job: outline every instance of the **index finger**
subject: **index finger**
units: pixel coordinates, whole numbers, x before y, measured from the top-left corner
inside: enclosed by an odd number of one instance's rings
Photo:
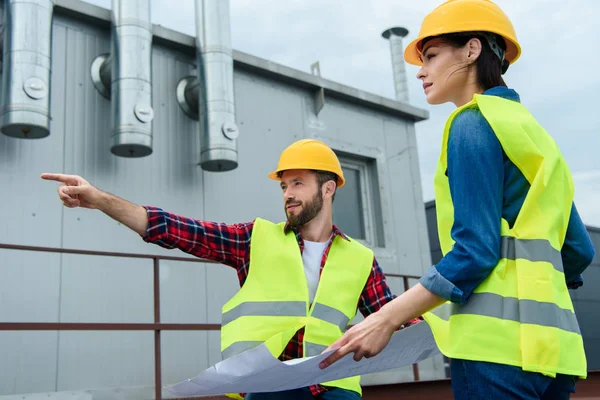
[[[42,175],[41,173],[41,178],[45,180],[51,180],[58,181],[63,183],[67,183],[70,181],[77,181],[76,177],[72,175],[61,174],[51,173],[43,173]]]
[[[320,369],[324,369],[336,362],[352,351],[351,346],[347,344],[336,351],[320,363],[319,366]]]

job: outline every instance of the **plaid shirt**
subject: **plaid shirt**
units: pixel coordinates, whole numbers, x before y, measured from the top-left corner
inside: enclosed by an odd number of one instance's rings
[[[156,244],[167,249],[177,248],[192,255],[224,264],[236,269],[241,288],[248,275],[250,264],[250,243],[254,222],[229,224],[195,220],[166,212],[156,207],[145,206],[148,214],[148,225],[146,235],[143,239],[147,242]],[[372,270],[358,302],[358,309],[364,317],[377,311],[384,305],[395,298],[388,286],[383,272],[374,257]],[[304,329],[300,329],[290,341],[279,358],[282,361],[303,357],[303,341]],[[331,240],[324,251],[321,262],[321,273],[326,262],[330,247],[333,240]],[[314,396],[328,389],[320,385],[314,385],[309,388]],[[333,237],[338,236],[350,240],[337,227],[333,226]],[[304,243],[299,233],[294,230],[301,252],[304,250]],[[402,326],[404,328],[421,321],[420,317]],[[286,232],[292,229],[286,224]]]

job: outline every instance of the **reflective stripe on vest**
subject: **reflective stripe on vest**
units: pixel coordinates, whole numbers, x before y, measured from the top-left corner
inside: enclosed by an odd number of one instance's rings
[[[451,304],[451,312],[453,315],[464,314],[473,314],[486,316],[515,321],[526,324],[532,324],[557,328],[567,331],[581,334],[574,312],[570,310],[563,309],[552,303],[546,303],[529,300],[521,300],[509,297],[505,297],[492,293],[473,293],[467,303],[463,305],[455,304]]]
[[[544,239],[520,239],[508,236],[502,236],[501,247],[501,258],[505,258],[510,260],[525,259],[534,262],[542,261],[551,263],[556,270],[564,273],[561,255],[559,251],[553,248],[549,241]]]
[[[289,316],[302,317],[306,315],[306,306],[305,302],[245,302],[222,314],[222,325],[225,325],[242,316]],[[348,317],[338,310],[320,303],[316,303],[311,314],[314,317],[337,326],[344,332],[349,322]]]
[[[305,344],[306,355],[307,357],[316,356],[322,353],[328,346],[321,345],[313,343],[307,342]]]
[[[242,303],[230,310],[222,314],[222,325],[225,325],[242,316],[294,316],[301,317],[306,315],[306,303],[302,301],[293,302],[287,301],[282,301],[280,302],[248,302]]]
[[[262,344],[264,342],[258,341],[240,341],[234,343],[225,349],[221,353],[224,358],[228,358],[241,353],[245,351],[249,350]]]
[[[311,316],[330,323],[339,327],[342,332],[345,331],[350,321],[348,317],[338,310],[320,303],[316,303],[312,311]]]

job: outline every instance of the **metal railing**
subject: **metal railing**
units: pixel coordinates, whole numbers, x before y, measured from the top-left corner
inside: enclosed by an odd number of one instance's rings
[[[0,249],[82,255],[142,259],[151,259],[153,263],[153,291],[154,323],[134,323],[126,322],[120,323],[58,322],[0,322],[0,331],[132,331],[154,331],[154,368],[155,400],[162,400],[161,349],[161,331],[218,331],[222,328],[220,324],[199,323],[161,323],[160,312],[160,286],[159,273],[161,260],[201,263],[217,263],[213,261],[200,258],[181,257],[132,253],[110,252],[33,246],[5,244],[0,244]],[[386,273],[386,277],[403,278],[404,290],[409,290],[409,279],[419,279],[419,276]],[[418,365],[413,364],[413,376],[415,381],[420,381]]]

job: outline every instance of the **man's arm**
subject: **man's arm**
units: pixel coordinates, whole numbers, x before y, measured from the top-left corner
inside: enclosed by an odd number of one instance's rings
[[[144,206],[143,208],[148,216],[148,226],[143,237],[144,241],[169,249],[177,248],[189,254],[231,266],[237,269],[241,282],[246,278],[249,259],[249,251],[253,222],[234,224],[229,224],[207,221],[201,221],[166,212],[156,207]]]
[[[206,221],[199,221],[168,213],[156,207],[146,207],[137,205],[111,194],[104,192],[93,186],[81,177],[74,175],[54,174],[44,173],[40,178],[62,182],[57,191],[61,200],[66,207],[73,208],[80,207],[92,209],[97,209],[136,232],[147,242],[156,244],[169,249],[177,248],[187,253],[203,258],[229,265],[237,269],[239,278],[242,282],[247,274],[250,240],[253,223],[237,224],[231,225]]]

